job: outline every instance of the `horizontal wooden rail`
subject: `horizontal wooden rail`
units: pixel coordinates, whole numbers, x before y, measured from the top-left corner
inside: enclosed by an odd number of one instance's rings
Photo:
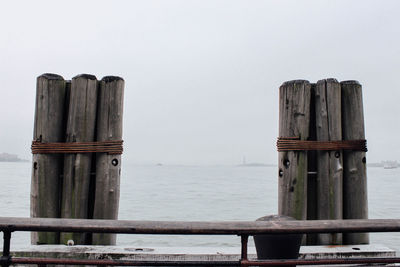
[[[0,258],[0,266],[7,267],[11,264],[36,264],[43,265],[50,264],[83,265],[154,266],[227,266],[263,266],[295,264],[299,265],[373,263],[400,263],[400,258],[392,257],[387,258],[327,259],[305,260],[298,259],[264,260],[249,260],[247,253],[247,243],[249,235],[266,234],[311,233],[356,232],[400,232],[400,219],[381,219],[337,220],[277,221],[240,221],[224,222],[144,221],[110,220],[67,219],[37,218],[0,217],[0,229],[4,234],[3,254]],[[38,258],[19,258],[10,256],[10,244],[11,234],[15,231],[51,231],[58,232],[62,231],[75,232],[102,233],[149,234],[211,235],[241,235],[241,259],[237,261],[161,261],[140,261],[105,259],[88,260],[80,259]]]
[[[170,234],[207,235],[244,235],[267,234],[308,233],[362,232],[400,232],[400,219],[371,219],[349,220],[318,220],[296,221],[252,221],[208,222],[184,221],[139,221],[117,220],[104,220],[70,219],[36,218],[0,217],[0,231],[60,231],[77,232],[100,233],[141,234]]]

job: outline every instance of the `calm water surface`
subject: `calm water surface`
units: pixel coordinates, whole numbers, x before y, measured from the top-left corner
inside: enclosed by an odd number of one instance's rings
[[[141,220],[197,221],[254,220],[261,216],[277,213],[277,167],[199,166],[142,166],[123,163],[121,182],[120,219]],[[29,204],[31,163],[10,163],[0,162],[0,206],[1,216],[22,217],[29,217]],[[398,191],[400,187],[400,169],[386,169],[368,167],[369,218],[400,218],[400,195]],[[117,243],[121,245],[145,246],[239,246],[240,242],[239,237],[227,236],[163,236],[119,235]],[[400,233],[380,233],[371,235],[371,243],[381,243],[400,252]],[[12,244],[24,245],[29,244],[29,233],[15,233],[12,240]]]

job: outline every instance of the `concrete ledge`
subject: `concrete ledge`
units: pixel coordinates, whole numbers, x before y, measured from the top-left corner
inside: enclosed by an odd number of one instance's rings
[[[301,247],[300,254],[300,258],[304,259],[341,258],[346,258],[369,257],[396,257],[396,251],[382,245],[376,244],[374,245],[351,245],[329,246],[305,246]]]
[[[158,247],[150,248],[142,247],[110,246],[76,246],[54,245],[39,245],[41,246],[13,247],[11,255],[18,257],[72,258],[83,259],[119,259],[140,260],[181,261],[189,260],[192,261],[200,260],[221,261],[236,261],[240,259],[240,247],[227,247],[223,248],[217,247]],[[301,247],[299,259],[307,259],[340,258],[365,257],[395,257],[397,253],[393,250],[381,245],[356,245],[354,246],[305,246]],[[249,258],[256,258],[255,247],[249,247]]]

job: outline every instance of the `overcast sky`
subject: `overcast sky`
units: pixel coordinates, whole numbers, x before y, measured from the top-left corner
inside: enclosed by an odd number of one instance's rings
[[[369,162],[391,159],[399,160],[400,104],[400,1],[233,1],[148,0],[138,1],[2,1],[0,5],[0,152],[14,153],[30,160],[30,145],[32,141],[36,77],[47,72],[60,74],[67,80],[80,73],[94,74],[99,79],[107,75],[118,75],[125,79],[124,120],[124,160],[135,163],[226,164],[239,164],[244,155],[248,162],[277,163],[276,140],[278,133],[278,88],[285,80],[306,79],[311,82],[330,77],[340,80],[357,80],[363,85],[364,109]]]

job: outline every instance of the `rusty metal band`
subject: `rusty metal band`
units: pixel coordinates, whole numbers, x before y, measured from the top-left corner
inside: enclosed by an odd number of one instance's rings
[[[300,140],[296,137],[291,137],[287,138],[279,137],[277,143],[277,149],[279,152],[286,151],[306,151],[315,150],[328,151],[345,150],[360,151],[367,152],[367,143],[365,139],[357,140],[352,140],[330,141],[318,141]]]
[[[123,150],[123,141],[122,140],[118,141],[114,141],[92,142],[69,142],[43,143],[39,141],[33,141],[31,146],[32,154],[61,154],[68,153],[66,154],[81,153],[106,153],[114,155],[122,154]]]

